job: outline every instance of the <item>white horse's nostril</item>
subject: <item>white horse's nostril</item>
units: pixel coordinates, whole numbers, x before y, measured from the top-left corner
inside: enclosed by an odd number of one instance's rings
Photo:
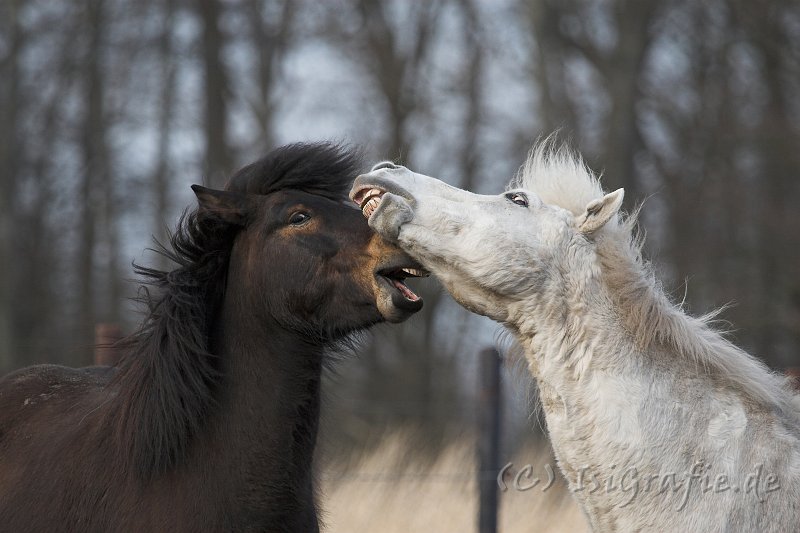
[[[397,165],[390,161],[385,161],[387,162],[381,162],[377,164],[372,167],[371,171],[375,171],[381,169],[389,169],[393,170],[401,168],[399,165]]]

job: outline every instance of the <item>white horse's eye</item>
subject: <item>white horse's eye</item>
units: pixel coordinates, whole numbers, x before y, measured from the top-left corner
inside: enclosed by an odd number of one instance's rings
[[[508,193],[504,196],[508,199],[514,203],[523,207],[528,207],[529,204],[528,199],[523,193]]]

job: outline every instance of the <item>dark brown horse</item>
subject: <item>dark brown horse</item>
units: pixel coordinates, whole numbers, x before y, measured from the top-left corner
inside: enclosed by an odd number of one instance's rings
[[[294,144],[275,151],[234,175],[223,192],[194,186],[200,207],[183,218],[168,253],[178,266],[170,272],[139,268],[156,290],[143,294],[150,311],[140,331],[122,343],[128,353],[118,369],[100,367],[77,369],[45,365],[20,370],[0,380],[0,530],[17,532],[220,531],[318,532],[311,463],[317,433],[321,370],[325,351],[342,343],[354,332],[382,321],[399,322],[421,308],[422,302],[402,283],[419,265],[372,233],[360,211],[351,207],[346,195],[359,168],[357,159],[340,147],[328,144]]]

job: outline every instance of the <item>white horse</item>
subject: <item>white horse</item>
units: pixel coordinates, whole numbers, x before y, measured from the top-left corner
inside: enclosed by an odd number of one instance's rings
[[[538,383],[550,438],[562,471],[595,531],[710,532],[784,532],[800,530],[800,398],[791,392],[787,381],[723,337],[710,324],[711,316],[692,318],[670,302],[640,255],[640,243],[633,234],[634,217],[621,216],[622,189],[604,195],[596,176],[571,152],[544,144],[535,149],[508,192],[494,196],[476,195],[386,162],[356,180],[350,197],[360,205],[372,228],[400,246],[439,278],[453,297],[467,309],[500,322],[514,334]]]

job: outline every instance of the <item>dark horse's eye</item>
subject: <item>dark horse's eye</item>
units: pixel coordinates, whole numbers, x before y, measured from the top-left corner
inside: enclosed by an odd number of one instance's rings
[[[505,195],[507,199],[518,205],[525,207],[528,207],[529,203],[527,198],[524,194],[516,192],[512,192]]]
[[[289,219],[289,224],[297,226],[302,225],[311,219],[310,215],[304,212],[294,212]]]

